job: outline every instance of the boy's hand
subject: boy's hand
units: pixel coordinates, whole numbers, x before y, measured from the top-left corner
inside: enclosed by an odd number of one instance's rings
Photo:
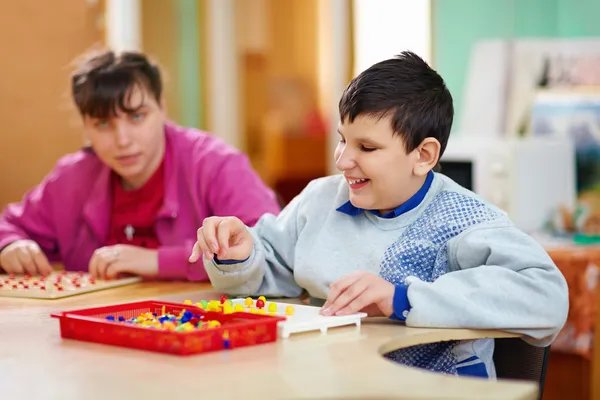
[[[210,260],[215,255],[222,260],[235,260],[242,261],[247,259],[252,253],[254,241],[252,236],[243,222],[238,217],[209,217],[204,220],[203,225],[197,232],[197,241],[194,246],[189,261],[196,262],[202,255]]]
[[[53,270],[47,258],[37,243],[31,240],[17,240],[4,248],[0,253],[0,267],[7,273],[21,274],[40,275],[44,276],[50,274]]]
[[[395,286],[391,283],[378,276],[368,272],[362,271],[358,271],[341,278],[331,285],[328,297],[322,308],[321,314],[328,316],[337,315],[347,315],[362,311],[366,311],[369,316],[384,316],[389,317],[393,312],[393,302]]]

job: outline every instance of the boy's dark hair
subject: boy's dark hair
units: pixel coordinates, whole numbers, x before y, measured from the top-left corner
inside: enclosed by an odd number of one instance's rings
[[[136,52],[124,52],[118,55],[111,51],[104,52],[88,57],[73,74],[71,82],[73,99],[81,115],[103,119],[116,116],[117,110],[127,113],[132,113],[137,110],[127,107],[128,98],[131,94],[131,89],[136,86],[140,86],[153,96],[156,101],[160,102],[163,88],[160,70],[156,64],[151,63],[144,54]]]
[[[417,55],[409,51],[405,51],[393,58],[375,64],[354,78],[346,88],[339,102],[340,120],[345,121],[347,117],[351,123],[359,116],[371,116],[380,118],[392,115],[392,132],[401,136],[405,143],[407,153],[413,150],[427,137],[434,137],[441,143],[440,158],[445,150],[450,133],[454,113],[452,97],[441,76]]]

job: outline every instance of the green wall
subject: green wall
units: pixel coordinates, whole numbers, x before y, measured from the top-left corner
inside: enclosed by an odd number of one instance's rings
[[[471,48],[480,39],[520,37],[556,37],[567,38],[600,36],[600,23],[597,19],[600,15],[600,0],[432,0],[433,36],[433,62],[435,67],[444,78],[455,100],[456,117],[455,128],[459,125],[460,108],[462,103],[462,94]]]
[[[179,63],[180,85],[179,89],[181,101],[181,120],[178,122],[186,126],[198,128],[203,127],[204,123],[202,112],[201,95],[201,84],[200,39],[200,30],[198,24],[198,5],[196,0],[178,0],[177,4],[179,24]]]

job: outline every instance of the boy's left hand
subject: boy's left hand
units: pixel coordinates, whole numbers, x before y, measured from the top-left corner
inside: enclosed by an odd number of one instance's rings
[[[329,295],[320,313],[327,316],[336,315],[347,315],[362,311],[366,311],[369,316],[384,316],[389,317],[393,312],[393,301],[395,290],[395,286],[391,283],[376,275],[365,271],[358,271],[341,278],[332,284],[331,283]]]

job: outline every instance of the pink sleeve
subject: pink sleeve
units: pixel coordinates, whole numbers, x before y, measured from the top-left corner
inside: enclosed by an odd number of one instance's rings
[[[281,210],[273,191],[268,188],[259,176],[252,168],[245,154],[237,154],[232,156],[222,165],[211,184],[208,201],[213,215],[218,216],[235,216],[239,218],[248,226],[253,226],[263,214],[269,213],[278,215]]]
[[[55,232],[52,209],[54,200],[53,197],[53,186],[60,172],[58,168],[50,173],[40,184],[27,193],[25,195],[21,202],[8,204],[0,216],[0,249],[17,240],[22,240],[29,239],[35,241],[41,248],[51,261],[58,260],[58,246]]]
[[[179,279],[186,278],[191,281],[209,281],[208,276],[201,262],[192,264],[188,261],[195,241],[186,241],[185,245],[177,246],[163,246],[158,249],[158,259],[159,269],[158,278],[166,280],[173,279]]]

